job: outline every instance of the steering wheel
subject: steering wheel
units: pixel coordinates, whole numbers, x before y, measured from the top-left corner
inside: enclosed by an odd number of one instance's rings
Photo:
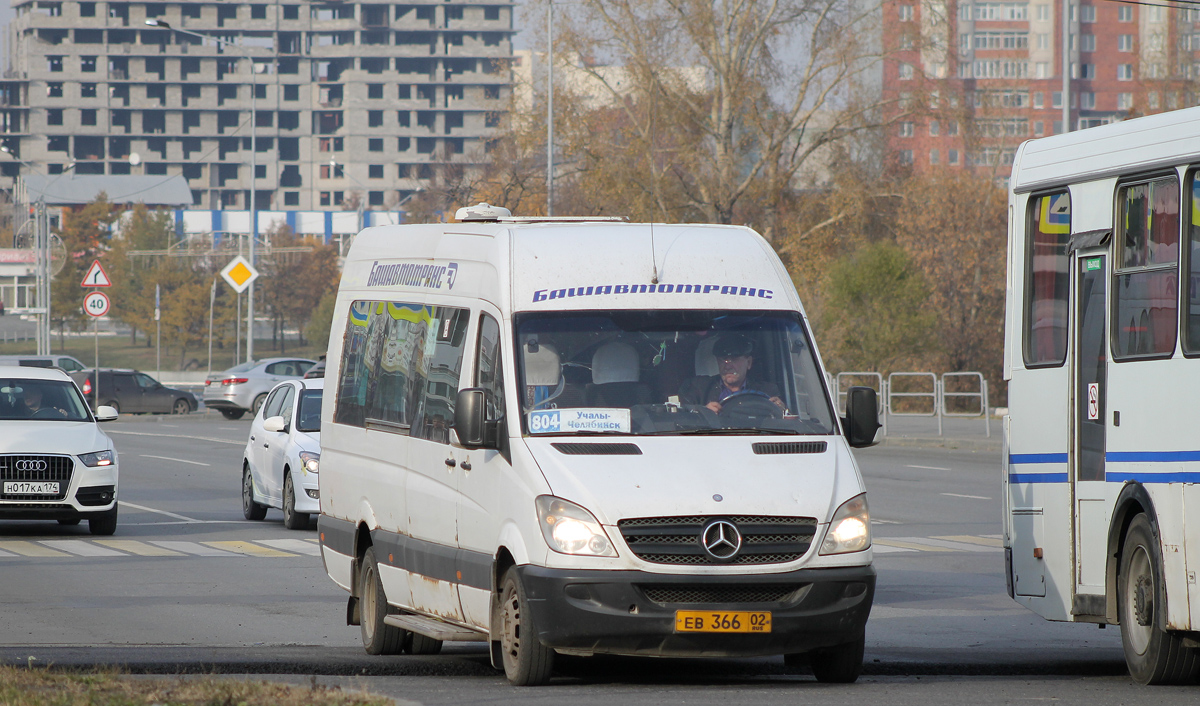
[[[66,415],[61,411],[52,407],[44,407],[34,412],[31,418],[36,419],[55,419],[64,418]]]
[[[751,391],[743,391],[732,395],[723,402],[718,416],[723,417],[736,415],[752,417],[767,417],[775,419],[782,419],[784,411],[762,393]]]

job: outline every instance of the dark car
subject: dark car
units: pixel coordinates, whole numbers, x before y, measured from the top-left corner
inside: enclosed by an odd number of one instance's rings
[[[113,407],[124,413],[160,413],[187,414],[197,409],[198,404],[196,397],[188,391],[166,387],[145,373],[129,369],[100,369],[99,404]],[[83,392],[90,407],[96,409],[95,369],[71,374],[73,378]]]

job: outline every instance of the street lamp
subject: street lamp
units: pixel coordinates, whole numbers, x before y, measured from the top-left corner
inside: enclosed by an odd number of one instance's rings
[[[253,59],[243,45],[222,38],[184,29],[173,27],[163,19],[145,19],[146,26],[164,29],[204,39],[209,39],[219,44],[232,47],[240,51],[250,65],[251,81],[251,101],[250,134],[251,140],[249,212],[250,220],[249,259],[250,267],[254,268],[258,228],[256,206],[256,173],[257,169],[256,158],[256,80]],[[247,308],[247,362],[253,361],[253,350],[254,302],[255,286],[252,281],[248,287]]]

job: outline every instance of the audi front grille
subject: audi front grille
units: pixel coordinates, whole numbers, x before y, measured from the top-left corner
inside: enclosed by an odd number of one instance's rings
[[[808,553],[816,531],[817,520],[810,517],[762,516],[679,516],[625,519],[618,522],[618,527],[626,543],[634,554],[642,560],[654,563],[684,565],[754,565],[792,562]],[[701,534],[713,523],[722,520],[731,523],[739,532],[741,541],[737,552],[730,558],[716,558],[705,549]]]
[[[0,501],[61,501],[67,496],[74,467],[74,462],[70,456],[49,455],[0,455]],[[59,481],[59,492],[55,494],[7,494],[3,492],[3,482],[10,481],[42,482]]]

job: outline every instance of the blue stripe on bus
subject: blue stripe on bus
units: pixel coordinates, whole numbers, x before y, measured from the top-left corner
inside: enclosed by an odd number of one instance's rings
[[[1107,462],[1189,462],[1200,461],[1200,451],[1167,451],[1163,452],[1141,451],[1133,452],[1107,452],[1105,457]]]
[[[1119,482],[1136,481],[1144,483],[1200,483],[1200,472],[1153,473],[1137,472],[1106,472],[1105,481],[1110,482]]]
[[[1067,483],[1067,473],[1013,473],[1009,475],[1009,482],[1014,483],[1027,483],[1031,484],[1038,483]]]
[[[1009,454],[1009,464],[1034,464],[1057,463],[1068,463],[1068,453],[1036,453],[1034,454]]]

